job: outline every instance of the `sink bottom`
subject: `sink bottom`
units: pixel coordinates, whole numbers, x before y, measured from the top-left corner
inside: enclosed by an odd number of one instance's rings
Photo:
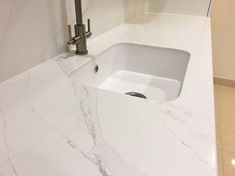
[[[151,100],[160,101],[167,101],[172,100],[178,97],[181,89],[181,83],[177,80],[160,77],[145,74],[127,71],[119,71],[115,72],[102,83],[99,87],[101,89],[107,90],[120,93],[125,94],[129,92],[136,92],[136,93],[144,95],[147,99]]]

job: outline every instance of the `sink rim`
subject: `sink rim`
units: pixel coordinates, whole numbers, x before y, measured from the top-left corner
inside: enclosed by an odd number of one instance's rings
[[[143,44],[139,43],[125,42],[117,42],[117,43],[110,45],[112,46],[107,47],[103,50],[97,54],[93,55],[89,55],[93,58],[91,59],[96,59],[94,58],[98,57],[106,52],[111,49],[119,45],[126,45],[139,46],[149,48],[157,48],[161,49],[174,51],[181,52],[182,52],[188,55],[190,57],[188,57],[190,61],[191,55],[192,54],[188,51],[180,49],[166,47],[158,46]]]
[[[89,54],[85,56],[78,56],[74,58],[77,59],[78,59],[82,57],[86,57],[88,59],[80,64],[69,73],[69,77],[70,76],[75,72],[76,72],[76,70],[84,66],[88,63],[92,61],[95,61],[97,57],[101,56],[102,55],[108,51],[109,50],[119,45],[128,45],[145,47],[150,48],[157,48],[161,49],[174,51],[181,52],[182,52],[188,55],[188,64],[189,66],[190,59],[192,54],[189,52],[185,50],[172,48],[164,47],[149,45],[141,44],[137,43],[125,42],[118,42],[114,44],[112,44],[112,45],[105,48],[100,52],[96,54],[92,55],[93,54]],[[186,71],[187,73],[187,68]]]
[[[97,58],[101,56],[112,49],[120,45],[127,45],[131,47],[132,46],[142,47],[146,48],[159,49],[174,52],[180,52],[185,54],[189,57],[186,58],[188,59],[187,66],[185,70],[185,72],[182,83],[181,81],[170,78],[165,77],[166,79],[170,79],[181,82],[181,88],[179,92],[179,97],[178,95],[175,99],[163,101],[159,101],[151,99],[142,99],[142,101],[161,102],[170,102],[177,101],[180,97],[181,99],[181,93],[184,86],[184,81],[189,68],[189,63],[191,59],[191,53],[185,50],[180,49],[172,48],[157,46],[142,44],[138,43],[126,42],[118,42],[108,46],[99,51],[101,52],[94,54],[95,55],[90,54],[86,56],[82,56],[88,58],[84,62],[77,66],[74,70],[70,72],[69,77],[73,77],[73,73],[90,63],[94,62],[94,66]],[[140,98],[124,95],[126,94],[122,94],[119,92],[108,90],[101,89],[97,86],[88,85],[88,84],[81,83],[80,85],[83,86],[89,87],[91,88],[101,90],[99,91],[104,91],[117,94],[122,95],[126,97],[137,99],[139,99]],[[74,58],[76,59],[80,59],[77,57],[82,57],[80,56],[76,57]],[[148,74],[152,76],[154,75]]]

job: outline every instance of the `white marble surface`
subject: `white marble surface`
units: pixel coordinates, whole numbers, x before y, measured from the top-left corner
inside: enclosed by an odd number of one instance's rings
[[[35,67],[22,74],[0,84],[0,175],[5,176],[40,176],[63,175],[78,176],[154,176],[158,175],[165,176],[216,176],[217,171],[216,160],[215,122],[213,101],[212,63],[210,37],[210,19],[202,17],[166,15],[155,15],[142,18],[134,21],[130,24],[124,24],[111,31],[89,41],[89,48],[90,56],[83,57],[64,54]],[[79,66],[111,45],[119,42],[127,42],[182,49],[191,53],[190,61],[181,95],[176,101],[157,103],[79,85],[69,79]]]
[[[187,14],[190,15],[192,15],[207,16],[208,11],[210,4],[212,0],[176,0],[149,0],[149,11],[153,12],[164,13]]]

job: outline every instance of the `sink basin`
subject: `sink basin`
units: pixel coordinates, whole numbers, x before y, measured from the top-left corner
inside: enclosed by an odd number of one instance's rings
[[[176,99],[180,94],[190,56],[190,53],[180,50],[172,49],[125,43],[120,43],[111,47],[81,66],[75,71],[72,73],[71,77],[76,83],[110,91],[119,93],[157,101],[168,101]]]

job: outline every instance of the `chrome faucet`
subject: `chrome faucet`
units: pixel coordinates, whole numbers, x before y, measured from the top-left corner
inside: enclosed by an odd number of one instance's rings
[[[76,45],[76,52],[74,52],[78,55],[84,55],[88,54],[87,45],[87,38],[89,38],[92,34],[90,30],[90,19],[88,19],[88,31],[86,31],[86,27],[84,23],[83,25],[82,12],[82,7],[81,0],[75,0],[75,4],[76,20],[76,24],[74,25],[75,35],[76,36],[72,37],[72,30],[71,25],[68,26],[69,36],[69,40],[67,43],[70,45]]]

